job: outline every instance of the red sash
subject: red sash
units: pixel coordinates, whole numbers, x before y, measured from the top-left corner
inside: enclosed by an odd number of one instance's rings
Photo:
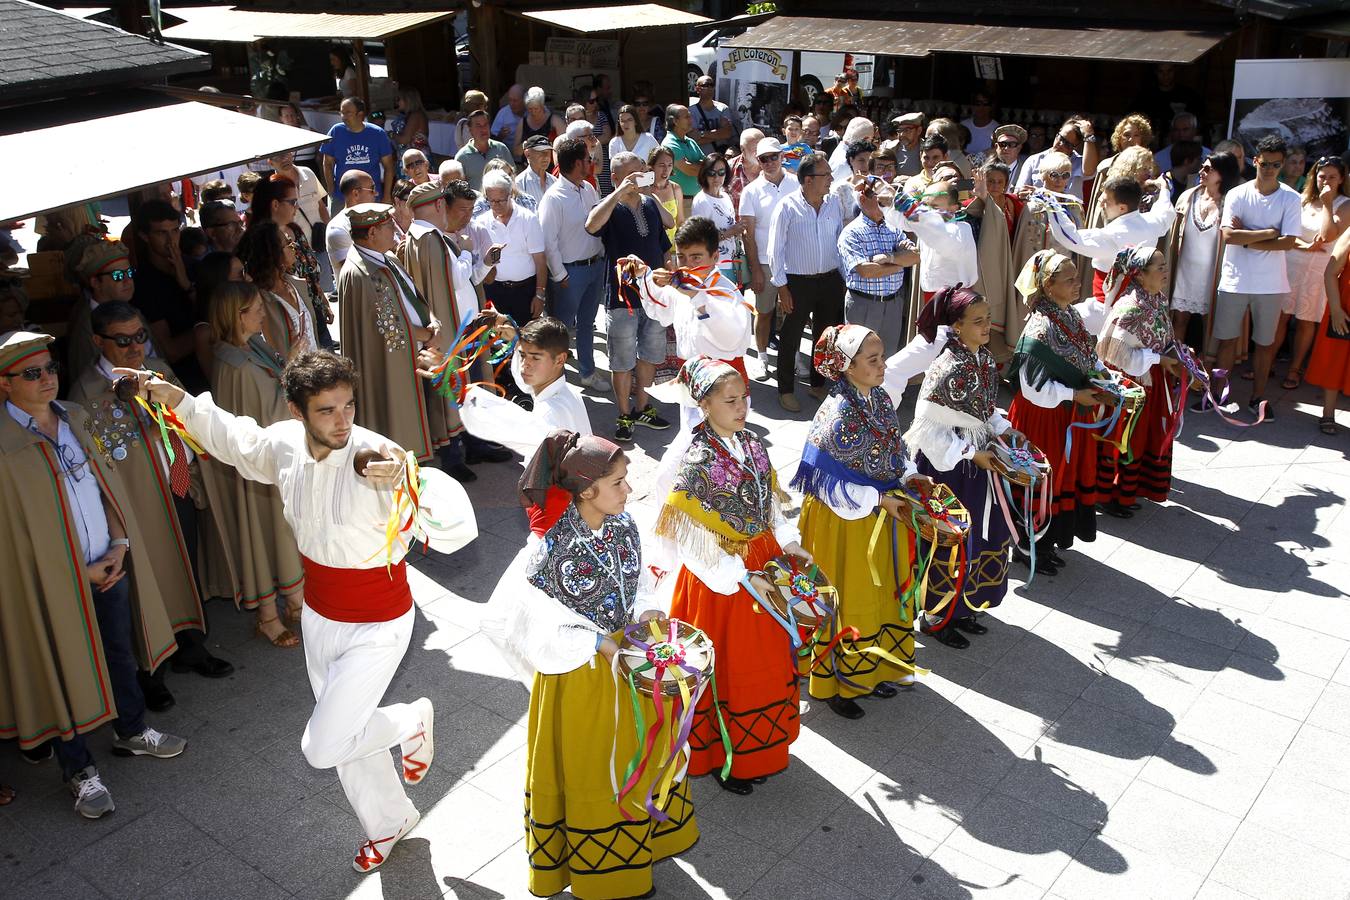
[[[305,574],[305,602],[313,611],[330,620],[351,623],[385,622],[399,618],[412,608],[412,597],[407,581],[406,562],[401,562],[387,570],[383,565],[367,569],[335,568],[322,565],[302,555],[302,562]]]
[[[1096,300],[1105,301],[1104,286],[1104,281],[1107,273],[1094,269],[1093,286],[1093,296]]]

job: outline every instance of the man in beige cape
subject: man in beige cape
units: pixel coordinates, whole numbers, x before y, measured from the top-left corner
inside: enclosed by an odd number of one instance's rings
[[[182,753],[187,742],[145,724],[145,700],[136,678],[138,664],[151,672],[165,661],[176,645],[152,565],[135,565],[147,544],[126,506],[127,493],[118,475],[100,459],[84,409],[54,400],[59,386],[48,335],[20,331],[0,335],[0,567],[6,574],[5,600],[0,610],[0,738],[17,738],[22,749],[33,750],[51,741],[79,814],[94,819],[115,810],[110,792],[102,782],[83,735],[112,720],[114,754],[171,758]]]

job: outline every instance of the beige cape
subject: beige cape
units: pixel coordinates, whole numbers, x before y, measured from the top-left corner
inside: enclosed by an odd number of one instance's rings
[[[8,413],[0,413],[0,566],[5,585],[0,620],[0,738],[17,738],[22,748],[32,748],[54,737],[65,739],[93,730],[117,715],[83,552],[73,521],[57,453],[44,438],[18,424]],[[149,545],[136,520],[126,514],[126,490],[119,474],[105,464],[94,443],[87,414],[80,406],[63,402],[73,432],[90,461],[87,477],[95,477],[127,532],[132,549],[125,559],[131,591],[132,631],[141,668],[153,671],[177,648],[152,563],[140,564]]]

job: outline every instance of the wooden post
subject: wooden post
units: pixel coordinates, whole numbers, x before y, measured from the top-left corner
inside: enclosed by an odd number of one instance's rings
[[[792,52],[792,76],[789,88],[789,94],[790,102],[800,102],[803,98],[801,94],[801,51],[794,49]],[[810,112],[809,104],[806,112]],[[828,126],[828,123],[821,124]]]
[[[353,63],[357,76],[357,94],[366,105],[368,113],[370,110],[370,99],[368,70],[365,54],[364,41],[358,38],[353,40],[352,51]]]
[[[500,56],[498,51],[497,18],[497,8],[487,3],[481,6],[471,6],[469,11],[471,24],[470,36],[471,50],[478,63],[478,87],[488,96],[490,104],[494,104],[504,91],[503,80],[500,70]]]

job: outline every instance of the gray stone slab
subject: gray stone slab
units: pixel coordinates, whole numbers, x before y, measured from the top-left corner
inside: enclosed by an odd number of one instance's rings
[[[1059,646],[1029,633],[1011,652],[1003,657],[991,670],[995,674],[1010,677],[1031,678],[1058,692],[1077,696],[1095,679],[1101,676],[1112,657],[1111,653],[1100,648],[1073,645]]]
[[[701,836],[697,844],[678,857],[660,862],[654,869],[653,878],[659,892],[674,898],[713,897],[718,896],[739,897],[782,861],[778,852],[761,846],[726,828],[699,819]]]
[[[1247,816],[1247,821],[1267,827],[1274,831],[1344,859],[1350,859],[1350,795],[1302,777],[1290,770],[1281,770],[1270,778]]]
[[[1248,614],[1208,601],[1177,597],[1171,602],[1163,605],[1150,624],[1155,627],[1160,628],[1231,650],[1236,648],[1248,634],[1242,623]]]
[[[709,805],[697,808],[699,818],[731,830],[757,844],[785,855],[809,835],[815,833],[828,816],[846,802],[846,798],[835,790],[824,777],[804,766],[793,766],[754,789],[754,793],[745,797],[728,795]]]
[[[1240,819],[1190,800],[1143,781],[1136,780],[1111,808],[1109,818],[1102,830],[1103,838],[1135,847],[1178,869],[1204,876],[1222,852],[1240,823]]]
[[[96,888],[90,881],[73,871],[67,865],[53,865],[19,883],[6,879],[5,896],[7,900],[53,900],[53,898],[77,898],[93,900],[107,896]]]
[[[1210,681],[1203,673],[1188,672],[1185,678],[1167,669],[1132,659],[1116,658],[1108,665],[1105,676],[1094,681],[1082,694],[1082,699],[1151,724],[1170,730],[1201,694],[1205,685],[1192,683],[1196,680]]]
[[[779,864],[774,866],[743,895],[743,900],[860,900],[859,892],[854,888],[844,886],[835,881],[812,860],[803,865],[791,860],[784,860]],[[883,898],[890,886],[879,884],[874,886],[874,890],[863,893],[861,897],[870,898]]]
[[[1048,730],[1042,742],[1059,744],[1089,752],[1111,765],[1129,771],[1137,771],[1146,759],[1158,750],[1169,738],[1166,730],[1079,698]]]
[[[1226,665],[1232,654],[1229,649],[1200,641],[1163,629],[1147,626],[1121,647],[1118,658],[1145,662],[1163,670],[1173,672],[1184,678],[1188,676],[1187,670],[1203,674],[1203,681],[1207,683],[1211,673],[1216,673]]]
[[[884,817],[878,818],[881,805],[845,803],[828,816],[816,830],[805,837],[789,857],[800,860],[816,859],[829,860],[827,873],[830,878],[862,895],[884,897],[889,892],[886,886],[896,884],[913,873],[938,846],[939,842],[916,834]]]
[[[1033,744],[1035,739],[995,726],[986,726],[958,709],[952,709],[942,714],[916,736],[906,748],[905,754],[934,764],[957,765],[966,778],[990,786],[996,784],[1012,766],[1017,758]]]
[[[1038,886],[1051,885],[1091,836],[1091,830],[1023,802],[995,792],[987,796],[977,809],[963,820],[961,827],[945,842],[942,849],[959,852],[1004,871],[1015,873]]]
[[[1031,805],[1062,819],[1096,830],[1106,821],[1109,809],[1132,782],[1134,775],[1112,767],[1102,765],[1090,755],[1057,744],[1043,743],[1032,747],[1012,768],[994,789],[998,793]]]
[[[966,777],[961,759],[949,760],[946,766],[935,765],[930,761],[921,761],[903,754],[894,759],[850,796],[850,806],[870,811],[879,822],[885,823],[898,833],[904,835],[911,846],[922,851],[924,839],[938,846],[958,828],[963,818],[975,810],[990,790],[988,786]]]
[[[1146,622],[1152,619],[1161,607],[1170,601],[1169,593],[1190,577],[1191,572],[1158,576],[1162,583],[1148,585],[1149,589],[1141,589],[1141,582],[1128,572],[1111,569],[1104,573],[1101,578],[1081,583],[1066,597],[1063,603],[1055,603],[1056,607],[1066,611],[1083,610],[1085,615],[1090,615],[1089,610],[1101,609],[1113,615]]]
[[[227,852],[213,856],[194,868],[171,881],[152,894],[148,895],[147,900],[232,900],[246,896],[252,900],[282,900],[292,895],[254,868]]]
[[[1033,738],[1038,738],[1075,701],[1073,695],[1056,691],[1044,683],[991,672],[983,678],[963,697],[960,706],[963,711],[982,723],[999,727]]]
[[[1204,884],[1192,900],[1258,900],[1251,895],[1237,890],[1214,880],[1210,879]]]
[[[1255,764],[1272,765],[1281,759],[1299,729],[1299,722],[1207,690],[1178,722],[1174,735],[1180,739],[1208,742],[1230,751],[1242,753]]]
[[[1263,709],[1296,719],[1307,718],[1327,685],[1326,679],[1291,670],[1286,671],[1259,658],[1248,656],[1239,652],[1231,656],[1227,668],[1216,674],[1208,689]]]
[[[949,703],[924,682],[911,689],[903,690],[894,698],[887,700],[871,698],[858,701],[867,713],[863,719],[846,720],[831,711],[825,701],[802,697],[809,710],[802,716],[803,727],[811,730],[842,753],[852,757],[869,769],[880,767],[911,743],[917,734],[949,707]]]
[[[1307,724],[1326,730],[1338,733],[1350,739],[1350,686],[1330,682],[1316,702],[1313,709],[1307,718]]]
[[[1320,900],[1343,896],[1350,881],[1350,862],[1328,854],[1303,842],[1274,833],[1253,822],[1243,822],[1210,873],[1210,879],[1258,898],[1287,898],[1291,900]]]
[[[1212,764],[1214,771],[1202,771],[1158,757],[1150,758],[1138,776],[1140,780],[1233,816],[1244,817],[1274,771],[1273,765],[1254,762],[1243,753],[1226,750],[1210,744],[1190,739],[1181,739]]]
[[[1345,793],[1350,793],[1350,754],[1346,754],[1346,740],[1344,736],[1335,732],[1305,724],[1294,738],[1278,767],[1283,772],[1296,774]]]
[[[1244,624],[1249,633],[1237,649],[1241,653],[1257,657],[1279,666],[1283,670],[1293,670],[1324,678],[1332,676],[1350,649],[1350,642],[1305,626],[1316,624],[1311,620],[1292,623],[1268,616],[1258,616],[1247,619]]]
[[[1092,898],[1096,900],[1169,900],[1173,898],[1190,897],[1200,886],[1204,879],[1203,875],[1178,868],[1165,859],[1103,836],[1099,836],[1085,844],[1053,885],[1050,895],[1066,898]],[[1111,871],[1123,863],[1124,871]]]
[[[100,890],[113,896],[128,896],[148,894],[189,871],[198,864],[222,852],[223,848],[177,813],[166,810],[142,817],[69,857],[69,866],[79,873],[97,873]]]
[[[942,846],[891,896],[893,900],[969,900],[973,897],[986,898],[990,900],[1035,900],[1045,895],[1045,888],[1030,882],[1025,873],[1005,870],[986,861],[982,855],[978,858],[948,846]]]
[[[262,757],[255,758],[203,781],[187,794],[171,799],[174,807],[182,816],[223,845],[229,846],[257,830],[273,827],[279,817],[305,800],[322,792],[325,785],[317,783],[306,784],[288,775]]]
[[[276,819],[272,828],[250,833],[229,849],[234,855],[288,892],[305,896],[325,896],[327,891],[309,891],[310,887],[340,876],[349,892],[363,878],[352,869],[351,862],[357,847],[366,839],[352,813],[341,811],[321,797],[312,797]],[[403,846],[396,846],[390,857],[391,862],[401,859],[409,852]]]

